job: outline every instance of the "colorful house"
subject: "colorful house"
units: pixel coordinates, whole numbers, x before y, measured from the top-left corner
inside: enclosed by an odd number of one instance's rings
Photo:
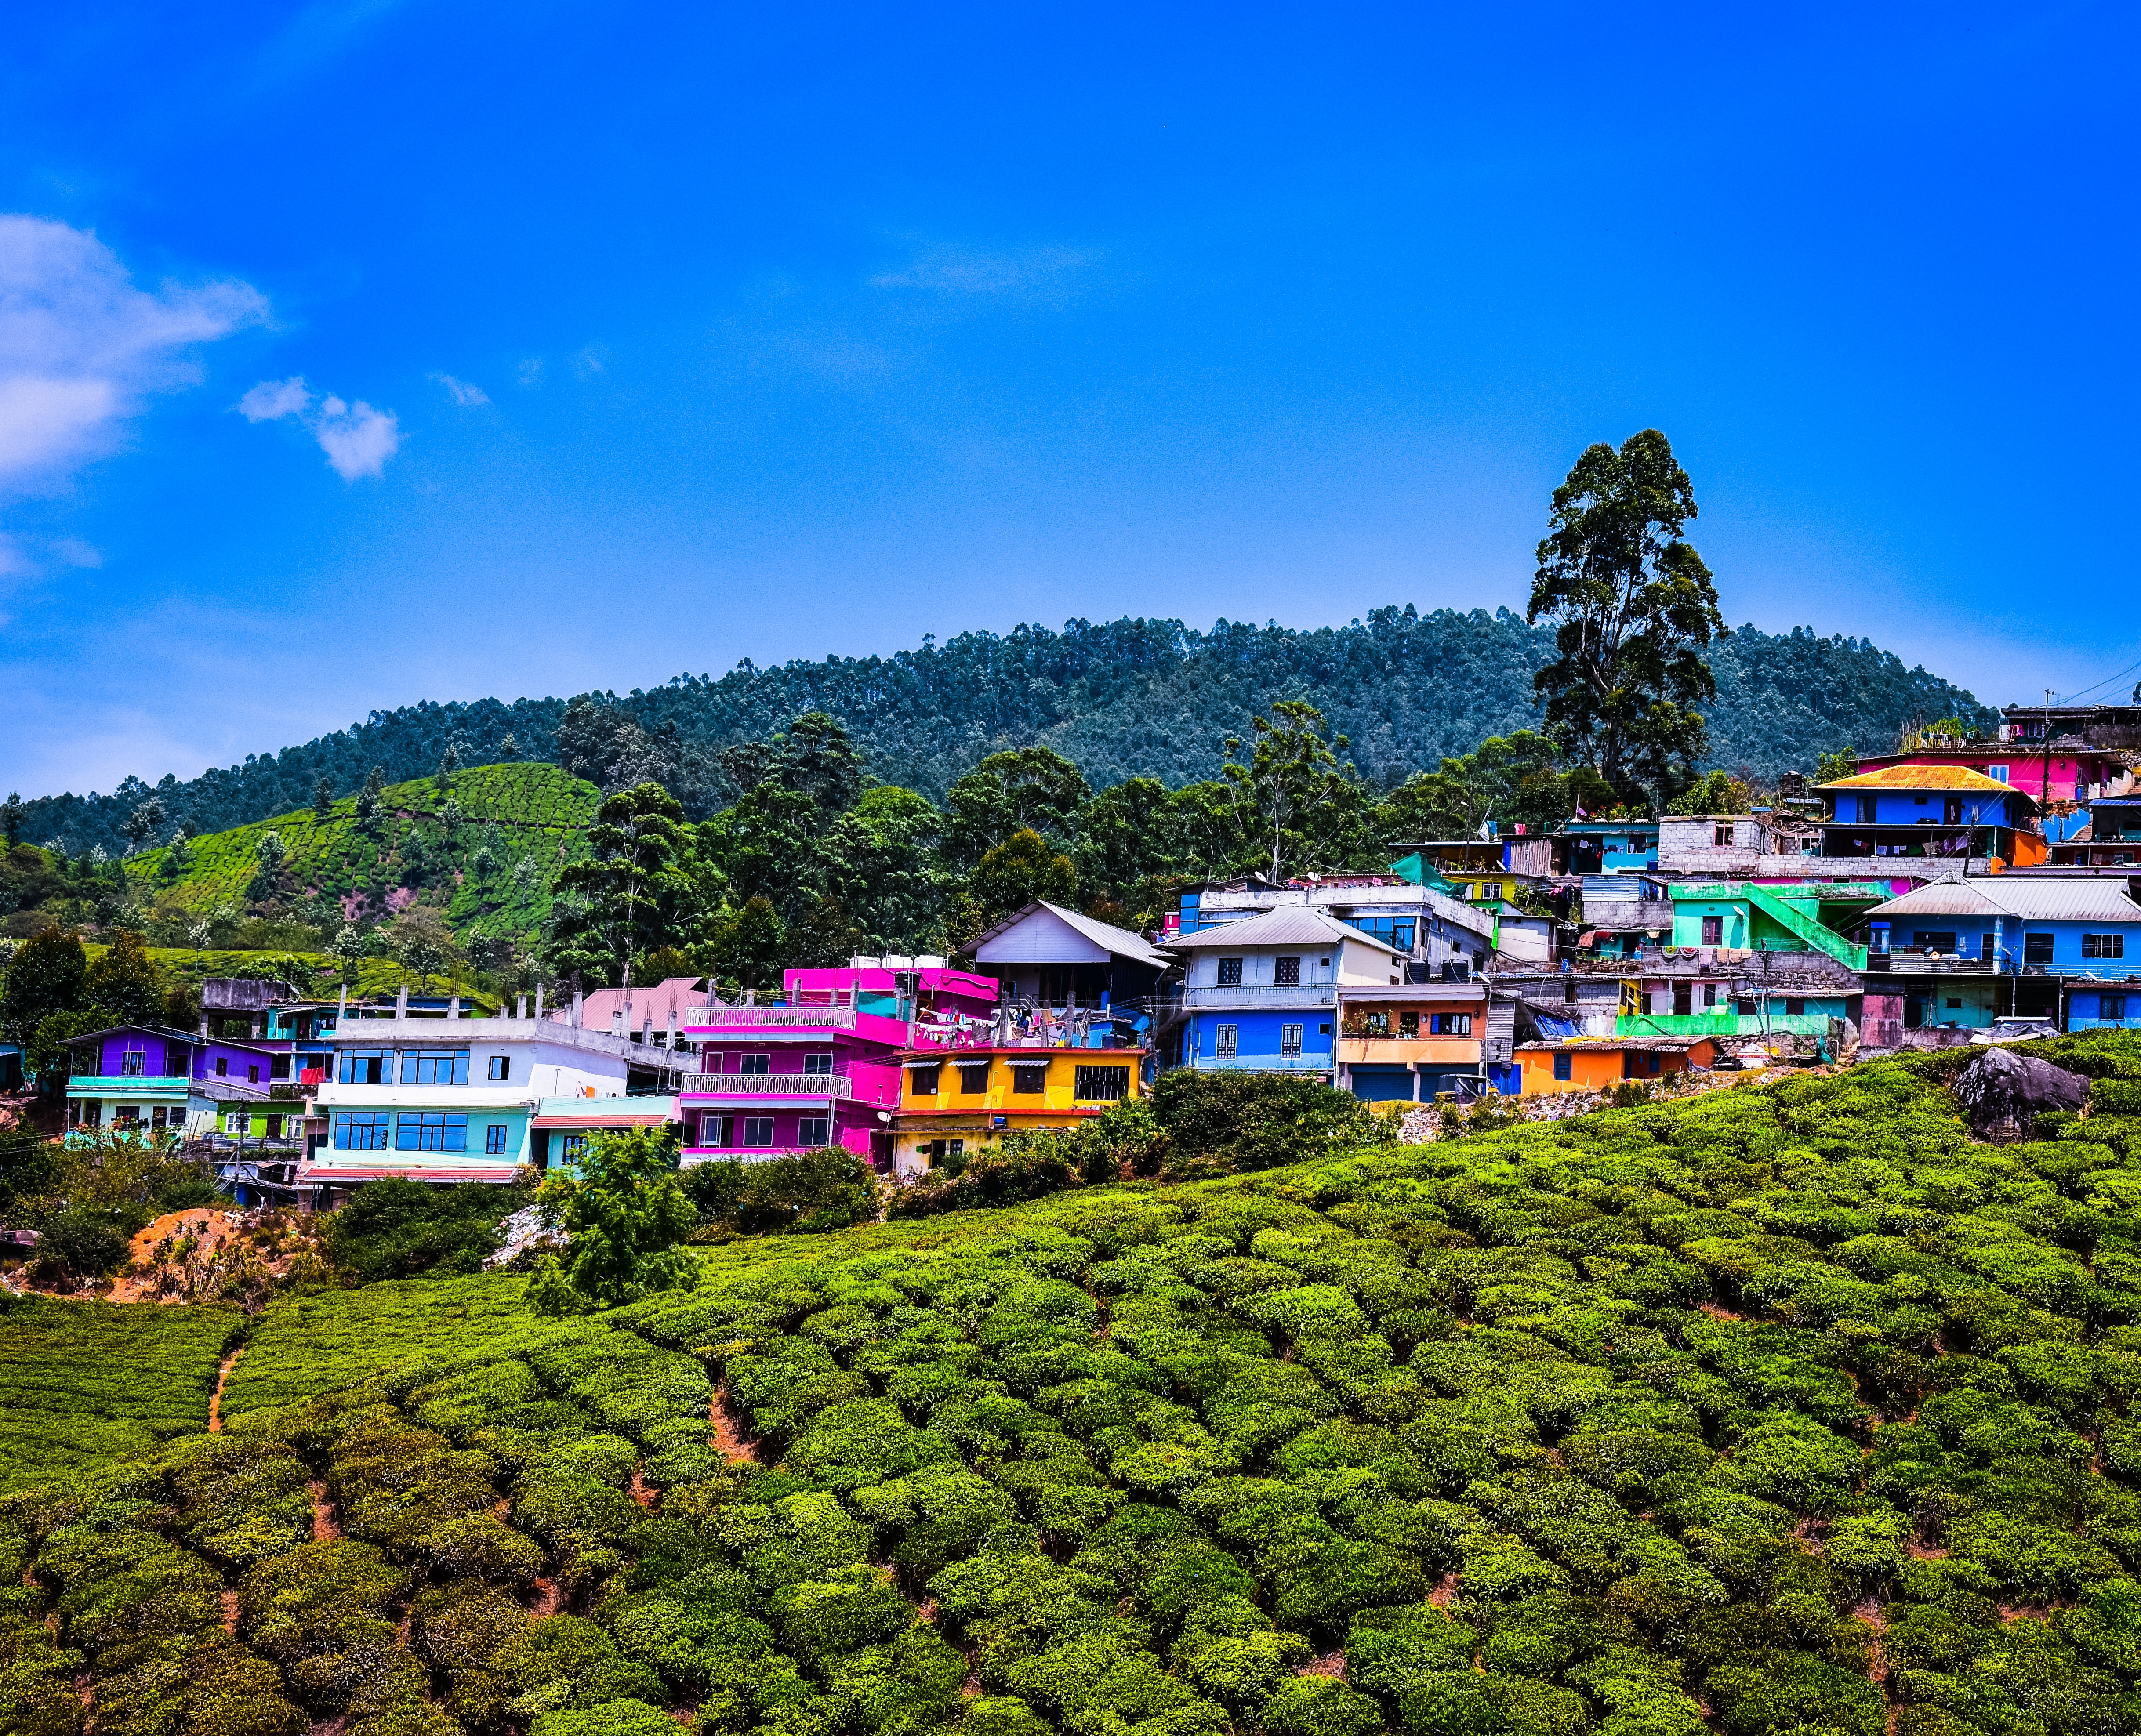
[[[1047,1008],[1121,1006],[1149,999],[1173,961],[1140,934],[1046,901],[1037,901],[987,930],[976,943],[973,957],[992,972],[1010,1001]]]
[[[888,1171],[894,1160],[893,1121],[901,1107],[901,1055],[921,1026],[972,1030],[992,1027],[1000,996],[997,980],[948,968],[941,958],[856,958],[846,967],[788,971],[781,1001],[736,1006],[715,1002],[691,1010],[685,1030],[698,1050],[698,1069],[684,1076],[680,1093],[687,1165],[714,1159],[753,1162],[837,1145]]]
[[[1567,858],[1563,868],[1567,873],[1577,875],[1656,870],[1660,865],[1660,827],[1656,821],[1598,821],[1578,819],[1564,824],[1560,835],[1566,840]]]
[[[1937,882],[1873,907],[1868,914],[1874,959],[1891,971],[1908,968],[1938,975],[1942,966],[1973,966],[2006,976],[2093,977],[2118,981],[2134,976],[2141,963],[2141,909],[2118,878],[2061,878],[2003,874]]]
[[[250,1130],[257,1110],[265,1134],[269,1114],[300,1120],[303,1106],[293,1101],[287,1110],[267,1110],[274,1056],[256,1045],[212,1039],[161,1026],[127,1025],[82,1035],[69,1041],[71,1074],[66,1089],[70,1132],[101,1130],[198,1139],[222,1131],[225,1116],[235,1116]]]
[[[1425,1101],[1444,1094],[1471,1096],[1515,1087],[1505,1067],[1489,1069],[1490,1002],[1485,982],[1464,982],[1341,987],[1337,993],[1338,1032],[1336,1085],[1365,1101]]]
[[[1717,1054],[1715,1040],[1708,1037],[1581,1037],[1520,1044],[1515,1048],[1525,1095],[1606,1091],[1627,1080],[1655,1080],[1694,1068],[1712,1067]]]
[[[1902,765],[1859,774],[1819,786],[1832,807],[1822,829],[1822,856],[1828,858],[1953,858],[1959,865],[1970,858],[1997,858],[2006,865],[2030,865],[2044,859],[2044,843],[2020,829],[2039,805],[2029,795],[1966,766]]]
[[[298,1188],[329,1204],[362,1182],[391,1175],[432,1183],[504,1183],[521,1167],[542,1170],[560,1156],[566,1138],[586,1128],[558,1122],[558,1114],[595,1105],[657,1123],[675,1119],[674,1074],[623,1035],[578,1023],[583,1006],[546,1017],[539,998],[531,1015],[524,1002],[500,1017],[426,1016],[401,1002],[386,1016],[347,1016],[332,1030],[334,1073],[315,1089],[314,1110],[320,1129],[296,1175]]]
[[[2094,1029],[2141,1029],[2141,986],[2075,984],[2070,988],[2066,1026],[2071,1031]]]
[[[894,1175],[908,1180],[933,1168],[957,1168],[1016,1130],[1066,1128],[1097,1117],[1114,1104],[1144,1095],[1151,1055],[1113,1020],[1072,1020],[1032,1026],[1019,1036],[1001,1019],[986,1030],[944,1030],[927,1032],[933,1040],[902,1051],[903,1086],[893,1137]]]
[[[1864,968],[1867,949],[1845,938],[1833,923],[1856,924],[1866,911],[1889,898],[1888,888],[1877,883],[1768,886],[1745,882],[1673,884],[1666,889],[1672,905],[1671,945],[1679,950],[1711,949],[1727,956],[1758,952],[1816,952],[1854,971]]]
[[[1329,1075],[1335,1067],[1337,992],[1341,985],[1396,986],[1405,978],[1405,956],[1394,946],[1320,909],[1294,905],[1179,937],[1169,947],[1185,960],[1184,999],[1187,1023],[1182,1065],[1197,1070],[1305,1072]]]

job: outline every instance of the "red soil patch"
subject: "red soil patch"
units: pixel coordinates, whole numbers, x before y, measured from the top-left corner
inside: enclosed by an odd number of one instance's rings
[[[221,1408],[225,1385],[229,1372],[242,1354],[244,1346],[240,1346],[224,1357],[219,1365],[216,1384],[210,1401],[208,1425],[208,1433],[217,1434],[222,1431]]]
[[[1300,1668],[1296,1674],[1304,1676],[1342,1677],[1346,1666],[1346,1656],[1341,1648],[1318,1656]]]
[[[1438,1607],[1446,1607],[1455,1597],[1458,1587],[1457,1575],[1454,1572],[1446,1573],[1429,1596],[1427,1601]]]
[[[238,1630],[240,1610],[239,1595],[235,1589],[225,1589],[220,1594],[223,1629],[228,1635],[235,1636]]]
[[[756,1463],[760,1456],[756,1444],[746,1439],[726,1409],[725,1388],[716,1388],[711,1401],[709,1414],[713,1433],[712,1443],[731,1463]]]
[[[539,1576],[533,1581],[532,1596],[527,1608],[531,1617],[540,1618],[555,1615],[564,1607],[565,1598],[564,1589],[557,1580]]]
[[[313,1534],[315,1542],[339,1540],[342,1533],[332,1502],[327,1499],[324,1482],[315,1480],[308,1484],[312,1501],[313,1524]]]

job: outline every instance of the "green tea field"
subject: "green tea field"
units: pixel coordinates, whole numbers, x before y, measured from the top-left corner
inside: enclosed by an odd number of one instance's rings
[[[708,1248],[695,1288],[566,1323],[515,1312],[512,1278],[396,1284],[269,1306],[225,1386],[226,1429],[118,1458],[54,1443],[51,1483],[0,1501],[0,1729],[57,1733],[108,1730],[411,1736],[651,1736],[679,1729],[773,1736],[2100,1736],[2141,1728],[2141,1045],[2075,1040],[2059,1057],[2094,1076],[2093,1107],[2005,1148],[1973,1143],[1941,1084],[1948,1060],[1883,1065],[1216,1180],[1075,1190],[1026,1206]],[[104,1382],[90,1340],[48,1337],[47,1404]],[[177,1340],[144,1386],[199,1378]]]

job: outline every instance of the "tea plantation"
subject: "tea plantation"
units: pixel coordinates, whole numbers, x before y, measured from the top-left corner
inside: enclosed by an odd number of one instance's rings
[[[516,932],[538,927],[548,912],[549,885],[560,865],[584,852],[584,833],[601,799],[597,789],[552,765],[526,762],[478,767],[455,775],[445,795],[432,778],[386,785],[378,815],[368,821],[357,819],[354,793],[333,802],[327,816],[304,809],[191,840],[181,867],[166,847],[129,858],[126,870],[156,896],[199,912],[263,897],[273,887],[355,904],[361,894],[376,917],[392,890],[435,888],[456,931],[480,918]],[[271,832],[278,837],[284,853],[273,872],[263,866],[260,843]]]
[[[225,1389],[227,1428],[79,1474],[56,1454],[52,1483],[0,1500],[0,1730],[381,1735],[656,1736],[681,1725],[741,1736],[1373,1736],[1696,1733],[1951,1736],[2141,1732],[2141,1048],[2109,1040],[2061,1043],[2056,1057],[2095,1076],[2093,1109],[2006,1148],[1972,1143],[1939,1082],[1950,1060],[1894,1064],[1209,1182],[1074,1191],[1021,1207],[711,1247],[696,1289],[562,1324],[514,1311],[513,1278],[398,1284],[274,1306],[256,1322]],[[53,1380],[99,1380],[93,1351],[52,1341]]]

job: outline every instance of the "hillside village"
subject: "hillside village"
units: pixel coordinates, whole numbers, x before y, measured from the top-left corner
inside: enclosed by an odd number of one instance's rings
[[[1212,785],[1088,787],[1075,766],[1041,748],[992,755],[933,804],[869,780],[839,724],[811,714],[738,761],[751,782],[731,808],[695,827],[613,740],[603,789],[549,765],[460,767],[450,749],[433,779],[362,790],[231,832],[147,846],[169,815],[144,813],[134,854],[99,863],[15,843],[5,1047],[20,1124],[71,1140],[137,1136],[201,1154],[243,1203],[330,1207],[378,1178],[500,1184],[564,1163],[603,1129],[667,1129],[686,1166],[839,1150],[894,1184],[948,1173],[1020,1134],[1084,1126],[1176,1071],[1309,1080],[1387,1110],[1684,1088],[1734,1073],[2062,1031],[2141,1028],[2141,994],[2127,987],[2141,954],[2141,708],[2011,709],[1994,730],[1915,726],[1891,754],[1831,761],[1760,793],[1721,773],[1694,782],[1661,814],[1585,810],[1586,783],[1535,735],[1499,738],[1371,801],[1314,711],[1298,703],[1259,720],[1260,753]]]

